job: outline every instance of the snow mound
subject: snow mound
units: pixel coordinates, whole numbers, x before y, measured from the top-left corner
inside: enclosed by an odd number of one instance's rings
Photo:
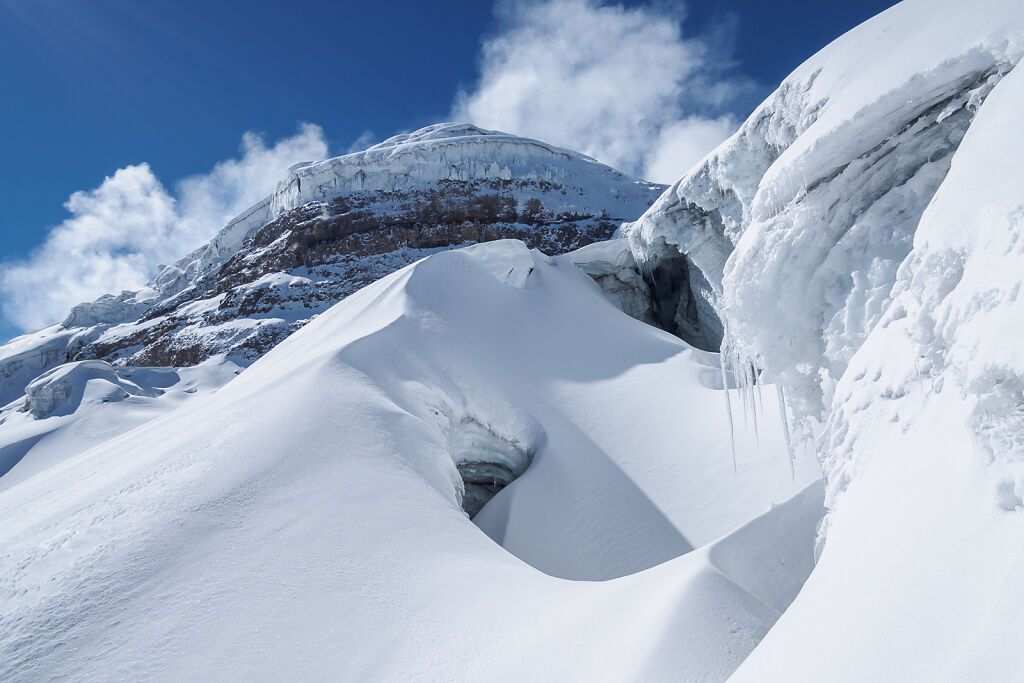
[[[142,389],[136,385],[121,381],[111,365],[103,361],[92,360],[65,364],[43,374],[31,382],[25,389],[25,409],[34,417],[38,419],[48,417],[55,414],[67,414],[75,410],[82,399],[87,384],[91,382],[110,385],[101,390],[116,401],[134,393],[145,393]]]
[[[814,533],[823,510],[816,463],[810,453],[799,458],[794,482],[780,424],[737,425],[735,471],[723,402],[731,392],[707,387],[700,378],[716,358],[619,312],[587,276],[565,259],[549,258],[506,240],[437,254],[370,285],[311,322],[224,386],[0,491],[0,636],[0,679],[125,675],[176,678],[326,677],[361,680],[528,678],[724,679],[768,630],[811,568]],[[476,494],[470,463],[489,463],[520,475],[495,493],[472,521],[462,507]]]
[[[8,488],[119,434],[175,409],[187,402],[215,390],[234,377],[241,368],[225,359],[214,359],[194,368],[118,368],[101,361],[81,361],[61,365],[44,373],[29,384],[24,396],[0,409],[0,490]]]

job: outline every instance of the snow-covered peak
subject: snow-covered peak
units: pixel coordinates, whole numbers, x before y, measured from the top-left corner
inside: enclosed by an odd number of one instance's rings
[[[500,141],[538,146],[570,156],[583,159],[591,159],[585,155],[565,149],[557,148],[542,142],[509,134],[501,131],[483,129],[470,123],[447,122],[430,125],[413,132],[398,134],[372,146],[363,152],[358,152],[354,154],[374,156],[382,152],[397,153],[408,151],[415,147],[421,148],[438,144],[487,143]]]
[[[545,183],[597,198],[612,216],[628,215],[638,202],[646,203],[651,190],[660,186],[631,178],[585,155],[537,141],[462,123],[438,123],[410,133],[397,135],[368,149],[321,161],[301,163],[291,167],[272,195],[260,201],[231,221],[208,244],[164,269],[151,284],[164,293],[178,291],[196,277],[230,257],[254,231],[283,214],[311,201],[325,201],[352,193],[383,192],[408,192],[429,185],[450,182]]]
[[[250,362],[319,313],[371,281],[437,250],[510,236],[553,255],[608,237],[622,222],[638,218],[664,187],[636,180],[583,155],[537,141],[459,123],[441,123],[394,137],[361,152],[292,166],[274,192],[228,223],[209,243],[162,269],[148,286],[77,305],[56,329],[0,348],[0,405],[18,397],[27,383],[41,372],[67,360],[98,358],[120,363],[153,365],[189,365],[222,353]]]

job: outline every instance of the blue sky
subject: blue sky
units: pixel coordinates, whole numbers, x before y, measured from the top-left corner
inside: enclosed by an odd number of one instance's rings
[[[891,4],[885,0],[858,0],[849,2],[734,0],[715,2],[626,2],[626,11],[598,11],[610,5],[596,0],[544,0],[488,2],[218,2],[211,0],[0,0],[0,119],[5,129],[0,138],[0,261],[14,284],[0,287],[0,340],[44,318],[30,312],[58,310],[77,294],[90,297],[103,278],[130,284],[162,257],[216,229],[198,226],[181,239],[174,225],[214,221],[251,197],[237,186],[244,182],[261,189],[279,170],[253,176],[252,166],[282,164],[296,154],[343,153],[355,145],[464,113],[520,129],[509,131],[559,139],[634,173],[674,175],[664,159],[614,148],[605,131],[616,131],[616,112],[592,122],[592,130],[562,131],[558,106],[540,106],[517,118],[498,110],[506,101],[494,95],[502,74],[531,58],[517,47],[523,36],[549,46],[572,31],[548,35],[538,22],[561,20],[606,33],[614,43],[620,34],[656,44],[650,55],[694,62],[685,72],[641,70],[680,85],[672,103],[647,92],[652,107],[665,110],[653,118],[648,138],[676,142],[692,152],[743,118],[790,70],[838,35]],[[137,207],[137,218],[173,205],[175,213],[145,241],[123,235],[148,231],[146,220],[126,221],[99,251],[131,255],[106,271],[87,264],[64,274],[66,294],[33,301],[41,280],[30,277],[58,260],[39,251],[79,242],[83,230],[104,230],[103,220],[116,221],[102,201],[123,204],[126,191],[152,193]],[[72,193],[94,191],[121,169],[127,169],[107,192],[80,196],[73,224],[65,205]],[[637,36],[629,17],[665,29],[653,38]],[[549,15],[523,15],[524,5],[552,5]],[[208,205],[221,196],[228,198],[214,211],[184,208]],[[511,96],[535,101],[545,97],[540,90]],[[607,59],[598,52],[577,54],[575,60]],[[188,190],[181,179],[206,174]],[[64,225],[65,241],[54,241],[54,228]],[[571,77],[548,62],[554,79]],[[301,121],[316,124],[320,129],[299,129]]]

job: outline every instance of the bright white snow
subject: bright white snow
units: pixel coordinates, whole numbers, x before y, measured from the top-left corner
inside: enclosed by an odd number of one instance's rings
[[[762,423],[760,437],[738,425],[736,471],[732,464],[722,390],[714,388],[714,354],[696,353],[674,337],[625,316],[567,259],[551,259],[506,240],[435,255],[365,288],[307,325],[221,389],[38,473],[0,493],[0,544],[0,677],[319,678],[464,680],[724,678],[744,658],[785,608],[811,568],[822,494],[814,458],[802,457],[793,482],[778,422]],[[488,433],[533,452],[531,467],[479,512],[479,529],[458,506],[463,486],[456,467]],[[471,422],[474,438],[456,434]]]
[[[671,188],[626,232],[641,263],[683,251],[699,267],[715,291],[716,307],[726,324],[731,351],[781,379],[802,428],[809,428],[828,408],[832,392],[850,358],[888,307],[897,269],[909,252],[921,214],[944,178],[956,148],[990,89],[1024,55],[1024,3],[1008,0],[906,0],[840,37],[794,71],[733,136]]]
[[[1015,69],[993,90],[955,156],[949,173],[921,220],[910,257],[901,267],[892,307],[855,356],[837,391],[826,468],[830,491],[829,529],[821,560],[797,601],[743,668],[738,680],[760,681],[883,680],[903,671],[916,680],[1012,681],[1020,677],[1024,635],[1019,623],[1024,597],[1024,365],[1021,286],[1024,281],[1024,172],[1020,165],[1024,139],[1017,133],[1024,104],[1024,72]]]
[[[1021,122],[1024,77],[1016,66],[1024,52],[1024,4],[1002,0],[975,2],[907,0],[843,36],[797,69],[730,139],[672,188],[638,221],[625,229],[639,261],[648,263],[683,252],[706,274],[726,330],[730,364],[739,369],[756,365],[782,384],[801,436],[814,441],[826,475],[828,516],[818,543],[820,561],[797,599],[735,676],[742,681],[1005,680],[1019,679],[1024,640],[1018,621],[1024,598],[1024,446],[1024,359],[1021,355],[1022,217],[1024,213]]]
[[[509,240],[438,253],[372,284],[315,319],[235,378],[233,366],[215,362],[188,372],[149,368],[134,376],[95,361],[59,366],[31,382],[27,395],[0,410],[0,460],[15,463],[0,487],[0,678],[321,678],[359,680],[724,680],[752,681],[1015,680],[1021,672],[1024,553],[1024,282],[1024,141],[1019,128],[1024,104],[1024,5],[1008,0],[907,0],[838,39],[794,72],[734,136],[668,191],[621,239],[551,259]],[[707,301],[724,319],[729,365],[619,311],[642,311],[645,282],[636,271],[682,253],[704,274]],[[358,182],[363,160],[437,161],[456,140],[492,133],[448,124],[394,138],[362,154],[293,168],[289,180],[253,216]],[[8,346],[2,371],[25,384],[52,364],[68,333],[52,328]],[[426,171],[431,178],[512,175],[524,142],[499,137],[500,161],[469,154]],[[225,256],[249,226],[247,217],[156,285],[173,290],[179,276]],[[132,313],[146,292],[105,299],[99,308]],[[288,287],[293,275],[271,274],[253,286]],[[471,521],[461,507],[466,497],[484,506]],[[803,437],[793,448],[785,442],[789,425]]]

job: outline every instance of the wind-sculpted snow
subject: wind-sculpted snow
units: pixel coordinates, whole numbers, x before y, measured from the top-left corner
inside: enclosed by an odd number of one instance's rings
[[[649,199],[652,188],[566,150],[456,123],[432,126],[345,157],[294,166],[276,193],[231,223],[209,245],[164,270],[149,288],[76,307],[67,320],[0,350],[0,473],[0,616],[0,679],[88,678],[427,680],[706,680],[768,681],[1015,680],[1020,677],[1024,591],[1024,154],[1024,4],[1007,0],[907,0],[835,41],[794,72],[736,133],[609,242],[615,220]],[[217,350],[256,361],[244,372],[220,357],[188,369],[119,367],[126,363],[192,364]],[[562,255],[548,257],[507,235]],[[112,359],[65,364],[74,355]]]
[[[796,70],[728,141],[665,193],[644,216],[625,230],[640,261],[649,265],[682,251],[711,284],[709,297],[727,325],[729,351],[743,363],[751,361],[783,382],[802,429],[825,415],[835,385],[857,348],[888,307],[897,269],[909,252],[918,221],[949,169],[950,159],[986,95],[1020,58],[1024,44],[1024,4],[999,0],[971,4],[909,0],[887,11],[838,39]]]
[[[84,451],[218,388],[235,376],[238,366],[222,359],[215,359],[195,368],[119,368],[98,360],[80,361],[60,365],[40,375],[27,386],[23,397],[0,408],[0,490],[6,489],[45,470],[75,458]]]
[[[742,669],[738,681],[882,680],[898,676],[916,680],[997,681],[1019,678],[1024,635],[1018,624],[1024,597],[1024,361],[1024,303],[1020,295],[1024,280],[1024,173],[1019,162],[1024,148],[1019,126],[1024,105],[1024,73],[1016,68],[994,88],[953,158],[950,170],[921,219],[909,258],[900,266],[891,306],[853,358],[836,391],[823,462],[828,481],[829,531],[819,564],[796,602]]]
[[[733,468],[715,354],[695,351],[677,338],[626,316],[568,258],[550,258],[510,240],[432,255],[367,287],[315,319],[220,389],[22,480],[0,494],[0,676],[4,680],[101,677],[179,679],[326,678],[336,680],[722,680],[741,662],[792,599],[811,566],[822,493],[813,456],[802,457],[793,481],[779,426],[737,430],[737,467]],[[462,508],[466,491],[459,464],[492,463],[522,473],[482,507],[474,524]]]

